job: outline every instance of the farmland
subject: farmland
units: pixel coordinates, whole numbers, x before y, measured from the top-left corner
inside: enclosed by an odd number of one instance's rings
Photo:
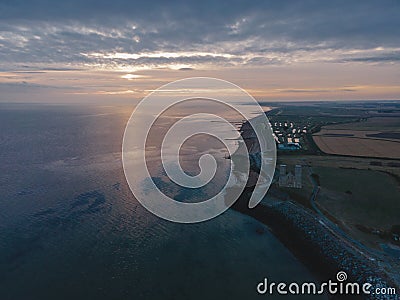
[[[296,103],[271,105],[274,109],[268,113],[272,126],[285,134],[276,124],[294,124],[306,132],[300,138],[302,149],[295,151],[278,151],[278,164],[295,165],[302,165],[304,172],[303,189],[279,188],[293,200],[309,208],[313,208],[311,201],[314,188],[310,181],[313,176],[319,186],[319,192],[314,202],[322,213],[358,241],[382,252],[381,245],[394,242],[398,244],[393,235],[393,226],[399,226],[398,212],[400,208],[398,199],[400,176],[400,103],[362,102],[358,103]]]
[[[332,136],[314,135],[314,140],[318,146],[324,153],[354,156],[385,158],[393,158],[400,159],[400,143],[386,140],[369,138],[356,138],[341,136]]]
[[[397,198],[399,190],[398,185],[395,178],[386,173],[377,171],[336,168],[317,167],[313,169],[318,176],[320,181],[321,191],[319,202],[334,215],[349,224],[361,224],[372,227],[380,227],[388,229],[399,221],[398,214],[400,210],[400,203]]]
[[[323,126],[319,132],[313,134],[313,139],[319,149],[325,153],[330,154],[367,157],[387,158],[396,159],[400,159],[400,118],[396,117],[376,118],[373,117],[366,120],[367,121],[360,122]]]

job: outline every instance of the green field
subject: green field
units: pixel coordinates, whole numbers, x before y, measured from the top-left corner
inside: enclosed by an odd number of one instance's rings
[[[341,124],[334,125],[330,125],[323,128],[335,129],[358,130],[362,130],[385,131],[400,131],[400,117],[373,117],[366,120],[358,122]]]
[[[316,167],[312,170],[319,176],[321,191],[317,201],[335,217],[344,221],[349,224],[359,224],[379,228],[389,228],[391,225],[400,223],[400,219],[399,215],[400,211],[399,184],[396,178],[386,173],[377,171],[367,170],[349,169],[320,167]]]

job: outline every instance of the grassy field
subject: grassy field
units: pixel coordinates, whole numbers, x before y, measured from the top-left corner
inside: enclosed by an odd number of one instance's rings
[[[400,117],[373,117],[366,120],[367,121],[362,121],[353,123],[339,124],[325,126],[324,128],[329,129],[336,129],[340,130],[344,129],[353,130],[363,130],[386,131],[400,131]]]
[[[349,168],[367,170],[371,170],[388,172],[400,178],[400,161],[388,160],[390,159],[371,158],[353,157],[321,155],[297,155],[295,154],[291,156],[278,156],[278,160],[280,163],[284,163],[288,165],[294,165],[299,164],[314,167],[342,168],[344,169]]]
[[[337,218],[351,225],[361,224],[367,226],[386,229],[395,224],[400,223],[399,212],[400,214],[399,184],[395,177],[383,172],[368,170],[347,169],[337,168],[315,167],[313,172],[318,174],[321,186],[321,192],[318,198],[318,202],[331,214]]]
[[[298,126],[306,128],[307,132],[301,141],[303,147],[302,151],[279,153],[278,158],[278,164],[282,163],[292,166],[298,164],[303,166],[303,189],[287,188],[278,188],[292,199],[311,209],[316,208],[309,202],[313,187],[308,175],[308,169],[311,168],[314,176],[320,187],[316,202],[323,214],[338,225],[351,236],[362,243],[377,250],[382,250],[381,245],[394,241],[392,234],[393,225],[400,225],[400,200],[399,196],[400,188],[400,102],[386,103],[309,103],[272,105],[277,108],[270,112],[268,116],[271,122],[293,122]]]
[[[369,130],[365,130],[357,129],[358,130],[350,129],[336,129],[326,128],[330,126],[324,126],[319,132],[314,134],[314,136],[335,137],[346,137],[361,138],[368,139],[368,138],[388,140],[395,141],[399,140],[396,134],[395,136],[396,131]],[[381,133],[387,133],[386,135]]]

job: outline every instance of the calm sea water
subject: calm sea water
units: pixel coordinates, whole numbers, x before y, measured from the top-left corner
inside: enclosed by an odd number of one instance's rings
[[[0,104],[0,299],[259,299],[263,297],[256,294],[256,284],[266,276],[273,281],[309,281],[314,279],[306,269],[261,223],[231,210],[210,221],[188,225],[176,224],[157,218],[143,208],[133,197],[124,178],[121,160],[121,145],[124,128],[133,107]]]

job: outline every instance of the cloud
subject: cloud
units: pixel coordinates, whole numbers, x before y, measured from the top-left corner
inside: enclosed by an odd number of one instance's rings
[[[310,88],[298,89],[278,89],[277,91],[281,93],[323,93],[342,92],[354,92],[358,90],[354,88],[349,88],[345,87],[347,88],[330,88],[314,89]]]
[[[374,55],[365,56],[347,57],[339,60],[336,62],[354,62],[369,63],[392,62],[399,62],[400,60],[400,51],[398,50],[396,51],[392,51],[380,53],[378,53],[382,51],[376,51],[378,52]]]
[[[94,91],[86,92],[88,91],[76,92],[72,92],[66,94],[77,95],[124,95],[137,94],[141,94],[144,92],[141,90],[120,90],[106,91],[103,90],[99,91]]]
[[[400,5],[397,1],[331,1],[322,3],[318,1],[233,1],[225,3],[213,1],[130,1],[115,0],[111,3],[105,0],[87,1],[14,0],[0,2],[0,58],[3,70],[45,68],[49,70],[95,69],[138,70],[152,68],[190,68],[275,65],[308,62],[365,63],[398,63],[399,57],[398,52],[393,53],[393,49],[399,49]],[[351,51],[365,51],[360,55]]]
[[[0,82],[0,87],[5,88],[9,88],[21,90],[27,89],[31,90],[32,89],[68,89],[72,87],[68,86],[57,86],[41,84],[33,83],[31,82],[22,81],[18,82]]]
[[[12,73],[19,74],[44,74],[47,72],[43,71],[15,71]]]

